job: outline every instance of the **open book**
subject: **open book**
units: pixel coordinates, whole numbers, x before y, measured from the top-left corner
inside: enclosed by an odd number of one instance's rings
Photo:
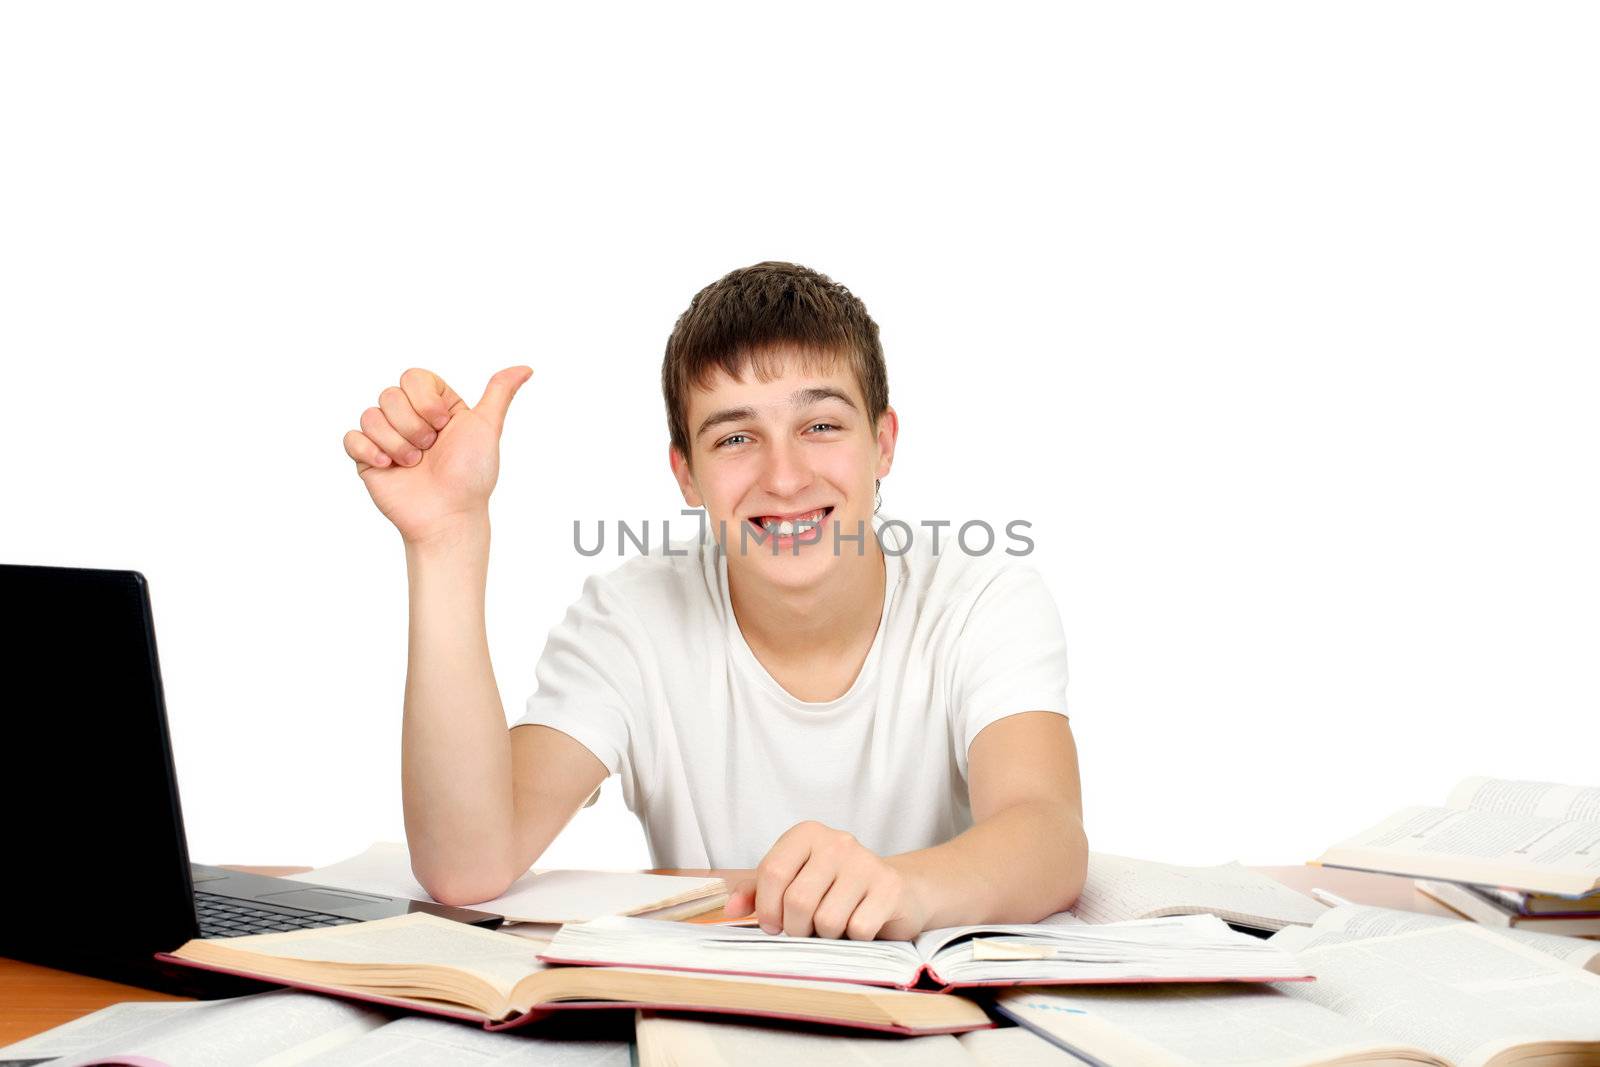
[[[629,1067],[631,1056],[626,1027],[564,1027],[558,1037],[492,1033],[448,1021],[416,1016],[395,1018],[393,1012],[332,998],[288,991],[209,1002],[129,1002],[115,1005],[0,1049],[0,1063],[71,1067],[136,1063],[144,1067],[261,1067],[348,1067],[352,1064],[474,1064],[483,1067],[533,1067],[537,1064],[560,1064],[564,1067]]]
[[[1081,1062],[1023,1027],[973,1031],[957,1036],[945,1035],[899,1038],[841,1033],[825,1033],[793,1027],[735,1021],[669,1017],[644,1012],[637,1023],[636,1034],[639,1067],[794,1067],[815,1067],[819,1064],[900,1067],[1082,1067]]]
[[[723,879],[630,872],[533,869],[525,873],[501,896],[472,906],[478,910],[500,914],[510,923],[528,922],[546,924],[582,921],[605,915],[639,915],[662,919],[682,919],[722,907],[729,895]],[[413,876],[407,846],[396,842],[376,842],[360,855],[289,878],[328,887],[420,900],[432,899]]]
[[[1329,944],[1336,940],[1353,940],[1385,936],[1434,927],[1460,925],[1466,920],[1452,917],[1369,906],[1346,904],[1329,911],[1314,928],[1318,944]],[[1600,941],[1500,927],[1489,932],[1577,968],[1600,974]],[[1299,945],[1295,934],[1289,933],[1277,940],[1287,946]]]
[[[485,1024],[488,1030],[522,1025],[560,1009],[646,1007],[680,1011],[761,1015],[905,1033],[953,1033],[992,1025],[979,1006],[957,997],[818,983],[701,975],[631,968],[547,967],[537,959],[538,944],[519,937],[456,923],[420,912],[365,923],[222,939],[196,939],[157,959]]]
[[[1094,852],[1089,853],[1086,884],[1071,911],[1086,923],[1101,923],[1209,912],[1230,923],[1262,930],[1276,930],[1288,925],[1311,925],[1326,910],[1314,900],[1269,877],[1235,863],[1204,867],[1181,866]]]
[[[1233,931],[1212,915],[1198,915],[1090,926],[1065,913],[1041,924],[970,926],[927,931],[911,942],[793,938],[747,929],[700,926],[618,917],[564,926],[539,957],[547,963],[634,966],[766,977],[790,977],[911,989],[919,986],[935,989],[1014,984],[1182,981],[1307,981],[1312,975],[1298,960],[1256,938]]]
[[[1329,910],[1314,928],[1316,945],[1326,945],[1334,942],[1373,938],[1431,928],[1469,925],[1466,920],[1440,915],[1411,912],[1379,907],[1348,904]],[[1512,929],[1485,929],[1493,936],[1507,939],[1572,967],[1600,975],[1600,941]],[[1277,943],[1296,950],[1308,941],[1291,930],[1276,939]]]
[[[1432,879],[1496,885],[1578,897],[1600,890],[1600,788],[1474,777],[1466,779],[1453,790],[1444,807],[1409,807],[1362,833],[1328,849],[1315,863]]]
[[[1399,1061],[1448,1067],[1500,1067],[1514,1063],[1583,1064],[1600,1062],[1600,977],[1470,923],[1368,908],[1343,907],[1330,911],[1314,928],[1287,928],[1270,940],[1299,953],[1318,974],[1316,983],[1278,986],[1197,986],[1007,991],[997,1002],[1003,1013],[1092,1062],[1129,1063],[1161,1067],[1248,1063],[1257,1067],[1302,1067]]]

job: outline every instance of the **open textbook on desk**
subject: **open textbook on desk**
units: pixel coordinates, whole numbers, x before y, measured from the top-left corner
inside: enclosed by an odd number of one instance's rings
[[[1194,986],[1028,989],[1004,992],[996,1003],[1005,1014],[1092,1063],[1176,1067],[1248,1063],[1255,1067],[1331,1067],[1344,1064],[1407,1063],[1452,1067],[1502,1067],[1509,1064],[1588,1065],[1600,1063],[1600,978],[1555,955],[1466,922],[1376,908],[1346,906],[1330,910],[1313,928],[1287,928],[1269,940],[1299,954],[1319,978],[1313,983],[1272,986]]]
[[[196,1002],[129,1002],[116,1004],[0,1049],[0,1064],[57,1067],[136,1064],[140,1067],[327,1067],[473,1064],[479,1067],[629,1067],[632,1060],[628,1029],[587,1017],[538,1036],[495,1033],[445,1020],[418,1016],[397,1017],[394,1011],[329,997],[282,990],[225,1000]]]
[[[1294,957],[1254,937],[1236,932],[1211,914],[1089,925],[1065,912],[1039,924],[991,924],[929,930],[910,942],[794,938],[745,929],[690,925],[616,916],[563,927],[539,957],[546,962],[590,966],[645,967],[759,977],[783,977],[942,991],[979,986],[1054,983],[1241,981],[1306,981],[1312,976]]]
[[[499,897],[475,905],[476,909],[502,915],[508,923],[551,924],[586,920],[609,914],[640,915],[661,919],[687,918],[722,907],[729,895],[723,879],[633,872],[532,869],[521,876]],[[376,842],[361,854],[334,864],[288,877],[322,886],[421,900],[432,899],[412,875],[408,846],[397,842]]]
[[[1086,883],[1070,912],[1088,924],[1210,913],[1231,924],[1273,932],[1289,925],[1309,925],[1316,922],[1326,909],[1314,900],[1265,875],[1234,862],[1211,866],[1182,866],[1091,851],[1088,858]]]
[[[422,1016],[399,1017],[382,1008],[285,990],[225,1001],[117,1004],[1,1049],[0,1063],[20,1067],[84,1067],[135,1063],[145,1067],[345,1067],[356,1064],[401,1067],[470,1064],[482,1067],[714,1067],[880,1064],[890,1067],[1082,1067],[1073,1058],[1022,1027],[914,1037],[832,1032],[813,1027],[642,1013],[637,1025],[625,1018],[568,1017],[561,1026],[532,1035],[522,1031],[498,1033]],[[629,1035],[636,1035],[637,1059],[631,1053]]]
[[[664,1016],[643,1011],[635,1028],[639,1067],[816,1067],[821,1064],[860,1067],[1083,1067],[1081,1061],[1020,1026],[973,1031],[957,1036],[945,1035],[899,1038],[870,1035],[823,1033],[808,1029],[736,1021]]]
[[[914,1034],[964,1031],[990,1025],[981,1007],[945,992],[950,987],[1027,982],[1296,981],[1310,975],[1293,957],[1208,915],[1090,926],[1063,915],[1056,925],[970,927],[925,933],[916,943],[789,938],[752,931],[620,917],[564,926],[543,957],[529,940],[416,913],[362,924],[223,939],[193,939],[160,960],[478,1021],[494,1028],[515,1026],[561,1009],[627,1006],[698,1012],[765,1015]],[[912,990],[925,973],[937,988]],[[552,960],[579,965],[546,966]]]
[[[560,1011],[624,1007],[766,1016],[910,1034],[959,1032],[993,1025],[979,1006],[959,997],[826,982],[750,978],[619,967],[548,967],[537,958],[538,944],[519,937],[416,913],[361,924],[223,939],[197,939],[157,958],[168,963],[212,970],[484,1024],[488,1030],[521,1026]]]
[[[1452,792],[1444,807],[1410,807],[1324,852],[1315,863],[1431,879],[1501,886],[1577,898],[1600,891],[1600,787],[1580,787],[1548,783],[1475,777],[1464,780]]]

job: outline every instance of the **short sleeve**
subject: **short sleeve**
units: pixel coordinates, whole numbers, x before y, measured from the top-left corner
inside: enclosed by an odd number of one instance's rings
[[[1067,715],[1066,687],[1067,677],[1065,636],[1057,607],[1040,574],[1029,566],[1010,566],[999,571],[977,594],[956,643],[950,709],[953,738],[958,741],[957,764],[963,779],[967,773],[967,753],[976,735],[995,721],[1021,712],[1044,711]]]
[[[627,767],[632,714],[643,706],[643,684],[638,666],[641,626],[603,575],[587,578],[580,599],[571,606],[560,623],[552,629],[536,668],[537,689],[527,700],[525,713],[512,727],[534,724],[558,729],[583,745],[614,774],[638,769]]]

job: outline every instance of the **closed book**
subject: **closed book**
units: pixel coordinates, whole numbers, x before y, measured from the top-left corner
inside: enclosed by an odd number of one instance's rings
[[[1483,894],[1504,904],[1521,914],[1533,916],[1552,915],[1591,917],[1600,918],[1600,894],[1589,894],[1578,896],[1564,896],[1536,893],[1496,886],[1477,886]]]
[[[1506,904],[1503,899],[1478,886],[1418,878],[1414,883],[1418,890],[1468,918],[1487,926],[1573,937],[1600,937],[1600,916],[1552,915],[1527,915]]]

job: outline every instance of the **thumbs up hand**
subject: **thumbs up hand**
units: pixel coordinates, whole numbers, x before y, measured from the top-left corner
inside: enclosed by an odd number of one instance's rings
[[[398,529],[408,544],[423,541],[462,521],[469,521],[484,513],[498,476],[499,442],[507,408],[516,393],[533,373],[528,366],[513,366],[492,376],[478,404],[471,408],[437,375],[422,369],[406,370],[398,385],[383,389],[377,406],[362,412],[359,430],[350,430],[344,437],[344,447],[378,508]]]

